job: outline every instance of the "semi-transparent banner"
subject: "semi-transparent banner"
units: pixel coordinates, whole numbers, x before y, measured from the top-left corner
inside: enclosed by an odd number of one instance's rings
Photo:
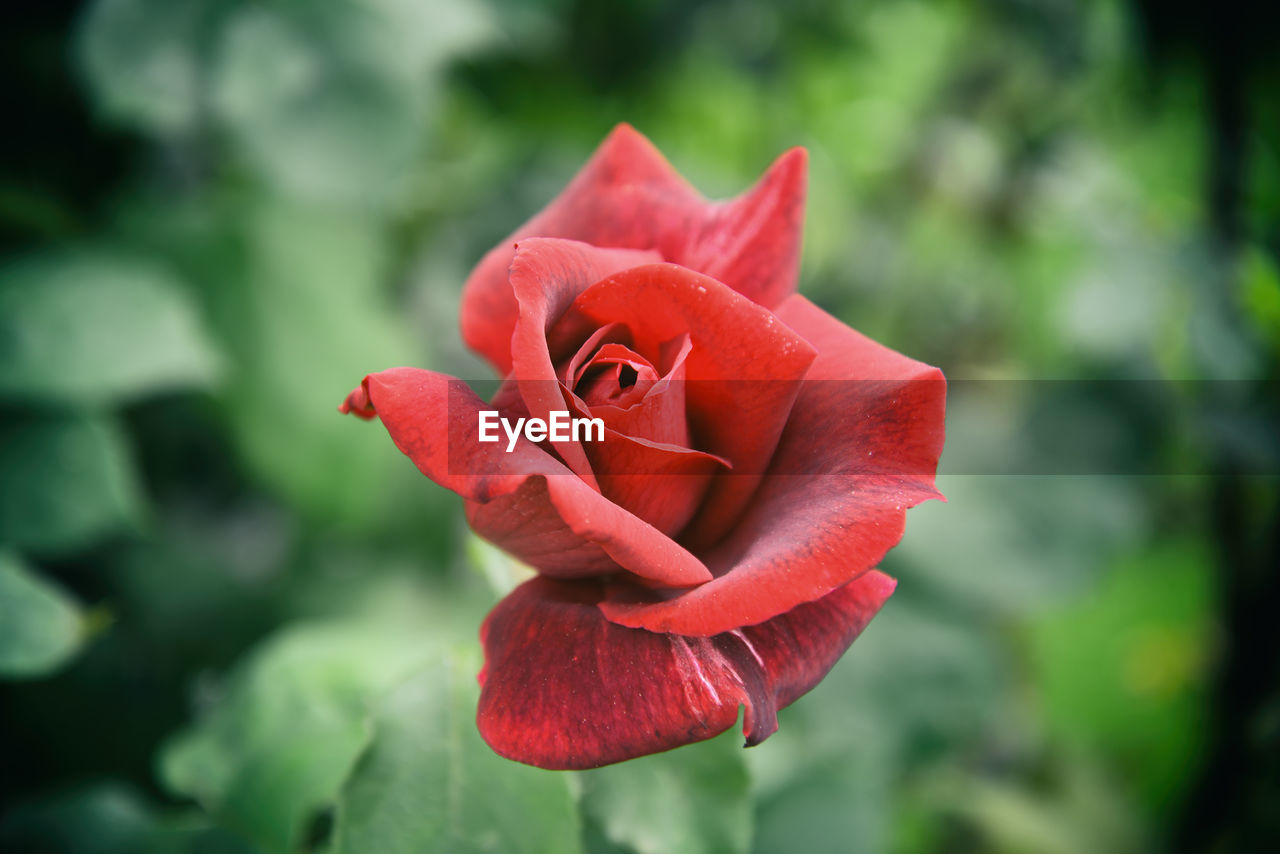
[[[1280,408],[1280,382],[1132,380],[923,380],[682,381],[599,389],[585,399],[549,381],[455,381],[450,385],[447,445],[450,474],[528,473],[530,464],[546,475],[593,472],[617,475],[666,475],[710,471],[718,474],[931,476],[941,448],[938,473],[978,475],[1091,475],[1280,474],[1280,439],[1270,429]]]

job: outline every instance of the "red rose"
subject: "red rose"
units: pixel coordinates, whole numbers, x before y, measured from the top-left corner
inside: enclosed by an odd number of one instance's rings
[[[367,376],[342,410],[381,419],[396,444],[427,476],[464,497],[471,527],[540,572],[494,607],[481,631],[486,657],[478,715],[479,732],[498,753],[523,762],[555,769],[595,767],[714,736],[732,726],[744,705],[747,744],[759,743],[777,728],[776,712],[815,686],[888,598],[896,582],[872,568],[902,536],[906,508],[937,496],[933,478],[943,439],[944,387],[941,372],[870,341],[794,293],[806,169],[803,149],[784,153],[753,190],[730,202],[708,203],[634,129],[622,124],[556,200],[485,257],[465,284],[461,326],[467,343],[489,359],[507,381],[488,405],[457,380],[428,371],[402,367]],[[503,417],[550,420],[556,411],[605,422],[598,435],[553,442],[538,434],[481,442],[480,426],[486,409]]]

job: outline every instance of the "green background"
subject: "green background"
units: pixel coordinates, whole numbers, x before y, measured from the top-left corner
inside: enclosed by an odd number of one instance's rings
[[[0,39],[8,126],[0,142],[0,839],[0,850],[26,852],[636,852],[1030,852],[1259,851],[1280,834],[1279,562],[1280,146],[1276,22],[1240,3],[978,0],[771,3],[766,0],[100,0],[9,9]],[[617,121],[634,123],[710,198],[740,193],[786,147],[807,146],[812,168],[800,291],[859,330],[981,391],[952,400],[940,486],[950,499],[911,511],[904,541],[885,561],[899,592],[822,685],[781,715],[778,735],[745,752],[737,734],[592,773],[544,773],[493,756],[474,732],[478,624],[516,575],[505,557],[468,535],[458,499],[422,479],[378,428],[335,413],[363,373],[406,363],[479,379],[488,371],[461,347],[455,323],[461,282],[482,253],[552,197]],[[1092,462],[1078,471],[1000,464],[1035,457],[1048,436]]]

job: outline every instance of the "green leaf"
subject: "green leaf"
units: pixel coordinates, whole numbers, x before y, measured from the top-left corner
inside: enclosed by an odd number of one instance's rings
[[[915,793],[925,811],[923,818],[941,819],[965,829],[964,837],[974,840],[971,847],[985,851],[1066,854],[1085,851],[1104,851],[1119,854],[1152,850],[1127,793],[1087,753],[1072,752],[1052,756],[1037,769],[1034,786],[956,768],[939,767],[931,769]],[[917,850],[935,851],[946,846],[936,841]]]
[[[477,656],[459,651],[441,654],[384,700],[375,717],[376,737],[343,790],[335,822],[334,854],[408,854],[427,851],[467,854],[473,852],[510,852],[516,854],[570,854],[580,850],[578,820],[565,775],[524,766],[497,756],[482,742],[474,722],[478,691],[475,679]]]
[[[314,813],[330,804],[371,736],[368,712],[371,702],[419,666],[430,653],[430,642],[422,636],[393,626],[323,623],[290,628],[269,640],[235,671],[224,697],[193,727],[176,738],[161,754],[161,776],[172,791],[193,797],[225,824],[247,835],[269,852],[292,853]]]
[[[822,682],[809,693],[779,713],[779,730],[767,742],[746,752],[758,793],[768,797],[791,787],[813,788],[808,781],[830,765],[863,779],[877,775],[890,776],[910,756],[928,753],[939,744],[973,742],[989,723],[992,705],[1007,694],[1007,680],[1000,667],[1000,646],[985,628],[934,603],[912,599],[912,589],[902,586]],[[849,826],[851,814],[833,809],[828,822]]]
[[[83,637],[81,613],[77,603],[56,585],[25,566],[15,554],[0,551],[0,677],[9,678],[37,677],[50,673],[64,664],[77,650]]]
[[[894,786],[911,762],[936,753],[940,745],[977,743],[990,722],[993,710],[1008,694],[999,665],[1000,647],[970,618],[961,618],[934,602],[913,600],[911,587],[903,585],[825,679],[812,692],[779,713],[779,731],[766,742],[746,753],[759,798],[754,852],[796,850],[820,854],[855,854],[887,851],[894,805]]]
[[[39,854],[256,854],[246,842],[194,815],[161,812],[148,803],[139,792],[115,780],[78,787],[18,805],[6,813],[0,823],[0,850]]]
[[[273,187],[303,198],[356,205],[382,205],[402,194],[433,116],[440,69],[448,59],[489,40],[492,23],[485,4],[452,0],[367,0],[353,3],[248,5],[239,11],[224,30],[211,73],[211,103],[218,118],[251,166]]]
[[[407,171],[420,140],[425,107],[409,87],[400,86],[357,69],[345,69],[335,55],[303,28],[271,8],[249,7],[228,27],[220,48],[212,98],[218,116],[254,168],[276,187],[307,198],[356,203],[381,200],[394,193],[397,178]]]
[[[391,310],[382,291],[386,277],[387,247],[376,222],[368,218],[319,210],[312,207],[259,199],[231,210],[243,256],[216,279],[205,283],[233,365],[225,403],[237,443],[254,472],[294,505],[320,521],[350,528],[370,527],[420,497],[427,484],[378,426],[340,415],[336,407],[365,374],[399,365],[421,365],[424,360],[401,318]],[[417,493],[396,492],[406,484]]]
[[[889,572],[911,582],[920,582],[956,601],[991,611],[1018,614],[1043,608],[1087,587],[1110,554],[1137,539],[1144,529],[1143,507],[1131,483],[1110,476],[996,475],[943,475],[937,480],[949,503],[929,502],[911,511],[903,541],[888,558]],[[954,439],[961,456],[978,445],[964,445],[967,436],[980,435],[990,448],[1020,440],[969,407],[948,413],[949,443]],[[963,562],[981,554],[980,566]]]
[[[582,784],[582,809],[585,817],[596,824],[607,841],[640,854],[714,854],[747,851],[750,846],[754,822],[750,780],[744,758],[741,733],[735,728],[716,738],[660,754],[643,757],[577,775]]]
[[[133,399],[154,392],[210,383],[217,375],[217,358],[181,285],[164,269],[144,260],[106,251],[63,251],[27,258],[0,268],[0,398],[69,405],[98,405]]]
[[[875,854],[887,850],[886,840],[893,801],[894,759],[886,734],[855,720],[852,727],[863,737],[860,744],[831,751],[827,758],[799,764],[799,773],[784,787],[760,799],[757,832],[753,851],[762,854],[781,851],[802,851],[808,854]]]
[[[151,131],[174,133],[190,129],[199,117],[202,52],[206,50],[208,23],[220,0],[98,0],[90,6],[84,18],[77,47],[84,80],[105,119]]]
[[[123,439],[115,422],[104,418],[76,417],[15,418],[0,426],[0,506],[0,542],[26,550],[51,554],[64,554],[83,548],[113,531],[136,524],[142,515],[140,490]]]
[[[0,841],[6,850],[74,852],[88,854],[120,854],[152,850],[147,841],[151,830],[151,819],[136,794],[117,784],[104,784],[71,791],[43,800],[23,805],[6,815],[0,827]]]

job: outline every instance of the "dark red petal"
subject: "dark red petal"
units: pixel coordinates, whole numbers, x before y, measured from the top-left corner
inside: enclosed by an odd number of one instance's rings
[[[566,387],[573,388],[577,383],[583,368],[601,347],[608,343],[617,343],[630,347],[630,334],[624,324],[614,323],[599,327],[581,344],[577,351],[568,362],[557,365],[557,376]]]
[[[601,594],[597,584],[537,578],[522,585],[495,606],[480,631],[486,656],[477,719],[480,733],[495,751],[509,758],[548,769],[587,769],[657,752],[715,736],[734,725],[740,705],[745,706],[744,729],[747,745],[757,744],[777,729],[777,711],[803,695],[821,680],[893,592],[895,581],[873,570],[818,601],[803,605],[762,625],[735,630],[705,639],[628,629],[604,620],[595,604]]]
[[[767,307],[774,307],[795,292],[798,274],[807,176],[807,151],[794,147],[779,157],[753,189],[737,199],[718,205],[697,234],[691,235],[683,251],[663,252],[664,259],[689,267],[723,282],[751,300]]]
[[[725,460],[700,451],[623,435],[606,428],[603,442],[591,443],[585,446],[604,496],[669,535],[674,535],[685,527],[701,502],[715,473],[730,468]]]
[[[581,370],[576,373],[574,391],[589,407],[606,406],[624,409],[629,408],[640,402],[660,378],[654,366],[641,356],[623,345],[616,343],[606,343],[600,347],[596,353]],[[624,384],[623,377],[629,368],[631,381]]]
[[[623,568],[649,581],[683,587],[704,583],[710,579],[710,572],[698,558],[652,526],[596,492],[575,476],[546,477],[548,495],[558,514],[578,535],[591,542],[597,543]]]
[[[683,529],[699,506],[715,472],[733,468],[727,460],[690,448],[685,409],[685,360],[691,348],[687,335],[671,340],[664,363],[672,365],[668,374],[651,386],[641,401],[624,409],[609,405],[589,405],[575,393],[566,395],[574,415],[600,417],[605,423],[604,440],[583,444],[603,495],[671,536]]]
[[[577,239],[597,246],[657,250],[664,259],[710,274],[751,299],[771,307],[795,290],[807,170],[806,152],[797,148],[782,154],[753,189],[733,201],[709,202],[686,183],[651,143],[629,125],[618,125],[563,192],[482,259],[465,284],[461,308],[462,335],[468,346],[487,357],[504,377],[511,369],[510,338],[519,311],[507,278],[512,243],[536,236]]]
[[[732,534],[704,557],[716,580],[670,599],[659,600],[630,586],[618,588],[599,606],[610,620],[626,626],[691,635],[713,635],[739,625],[762,622],[801,603],[816,600],[877,564],[902,535],[907,508],[938,496],[933,480],[944,434],[945,383],[940,372],[871,341],[796,295],[779,308],[777,316],[819,347],[819,354],[799,395],[769,471]]]
[[[510,269],[510,284],[518,304],[518,318],[509,342],[512,359],[512,373],[531,416],[546,420],[551,410],[564,410],[565,406],[547,342],[548,329],[588,287],[611,273],[653,260],[654,253],[630,250],[602,249],[574,241],[533,238],[518,245]],[[570,469],[592,483],[591,470],[581,446],[575,442],[557,444],[557,451]]]
[[[434,372],[410,368],[398,368],[366,376],[361,387],[348,398],[350,408],[361,412],[374,409],[398,447],[433,481],[480,505],[503,499],[493,513],[479,514],[472,508],[473,520],[478,519],[477,532],[545,572],[578,576],[589,570],[599,573],[615,573],[619,567],[649,580],[681,587],[706,581],[711,575],[696,557],[654,528],[606,499],[540,447],[521,438],[512,453],[505,452],[505,441],[481,444],[478,440],[478,411],[490,408],[459,380]],[[566,526],[578,539],[597,546],[614,562],[595,567],[561,563],[554,557],[558,551],[573,548],[573,541],[565,536]],[[545,489],[523,486],[534,477],[545,481]],[[595,554],[583,545],[584,553]]]
[[[619,434],[663,444],[686,448],[690,445],[685,401],[686,379],[686,360],[692,346],[686,334],[672,341],[667,361],[671,364],[667,374],[649,388],[641,401],[626,408],[607,405],[590,406],[577,395],[569,396],[575,413],[601,418],[609,429]]]
[[[556,510],[549,496],[547,478],[531,477],[513,492],[497,496],[487,502],[467,501],[465,507],[468,522],[479,535],[543,573],[558,578],[584,578],[617,572],[622,568],[599,544],[586,539],[573,530]]]
[[[718,540],[735,521],[755,489],[779,439],[798,388],[815,356],[813,347],[768,311],[713,279],[670,263],[629,269],[613,275],[590,287],[578,297],[565,319],[581,315],[596,323],[627,322],[638,353],[656,353],[664,343],[688,333],[692,346],[685,360],[687,413],[693,446],[729,460],[734,471],[715,478],[701,509],[681,539],[696,548]]]

